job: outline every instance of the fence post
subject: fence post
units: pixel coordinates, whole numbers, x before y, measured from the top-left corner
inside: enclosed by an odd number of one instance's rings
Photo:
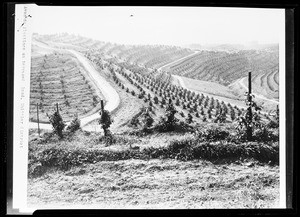
[[[40,133],[39,120],[39,112],[38,103],[36,104],[37,108],[37,118],[38,128],[38,132],[40,138]]]
[[[251,72],[249,72],[248,75],[248,95],[249,109],[248,107],[249,111],[249,121],[251,125],[251,126],[248,127],[248,130],[247,134],[248,140],[252,141],[252,130],[253,132],[252,125],[252,98],[251,94],[252,90],[251,83]]]
[[[104,104],[103,100],[99,101],[101,102],[101,115],[105,114],[104,113]],[[107,134],[105,127],[104,129],[103,127],[104,133],[105,137]],[[101,118],[101,117],[100,116],[100,118]]]
[[[101,110],[103,113],[104,109],[104,103],[102,99],[101,101]]]
[[[59,103],[56,103],[56,107],[57,113],[59,113],[58,104]]]

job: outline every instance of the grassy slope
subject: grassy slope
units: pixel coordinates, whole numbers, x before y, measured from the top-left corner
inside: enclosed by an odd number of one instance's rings
[[[239,97],[234,94],[230,89],[225,86],[214,82],[204,81],[193,79],[185,77],[182,77],[183,81],[188,88],[189,89],[195,91],[197,91],[210,94],[213,95],[222,96],[228,98],[234,99],[238,99]]]
[[[75,166],[66,171],[50,168],[41,176],[28,179],[28,205],[34,207],[39,206],[52,207],[58,205],[64,208],[83,206],[90,206],[96,208],[204,208],[266,208],[278,206],[279,198],[279,167],[261,163],[250,160],[235,161],[231,163],[214,164],[204,160],[196,160],[184,162],[172,159],[158,159],[144,160],[131,159],[127,160],[107,161],[94,162],[89,164],[84,163],[79,166]],[[58,141],[56,137],[49,137],[45,143],[38,139],[36,130],[30,131],[29,153],[37,153],[51,147],[59,147],[70,150],[108,150],[113,151],[129,149],[129,145],[143,147],[152,146],[156,147],[165,146],[172,140],[184,136],[189,138],[189,134],[156,134],[143,137],[124,135],[120,135],[118,144],[107,146],[98,140],[100,134],[79,132],[70,139]]]
[[[90,206],[98,209],[105,208],[162,208],[166,209],[171,208],[270,208],[278,206],[279,198],[279,170],[278,166],[274,167],[256,165],[252,167],[246,166],[249,164],[241,164],[215,165],[209,162],[205,161],[182,162],[174,160],[152,160],[148,161],[136,160],[125,160],[127,161],[107,162],[101,162],[94,164],[74,168],[67,172],[57,171],[45,174],[44,176],[34,179],[29,179],[28,186],[28,200],[29,206],[43,206],[48,207],[59,205],[64,208],[83,206]]]

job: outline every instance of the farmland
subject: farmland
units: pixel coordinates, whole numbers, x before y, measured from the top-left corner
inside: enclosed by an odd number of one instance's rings
[[[32,49],[35,54],[35,49],[44,50],[43,54],[38,53],[32,56],[30,93],[30,121],[36,121],[36,105],[38,105],[40,112],[39,118],[41,122],[48,122],[48,118],[46,114],[52,112],[55,107],[56,103],[58,103],[61,110],[60,112],[65,120],[70,120],[76,114],[82,117],[94,112],[99,108],[98,102],[103,98],[102,94],[98,91],[94,84],[86,74],[85,69],[81,67],[76,58],[69,53],[53,50],[49,50],[45,53],[46,50],[37,46]]]
[[[170,65],[166,70],[173,74],[174,74],[200,80],[216,82],[227,86],[236,80],[246,76],[249,71],[250,71],[254,74],[252,82],[258,91],[262,91],[263,95],[273,98],[273,97],[278,98],[278,73],[279,71],[278,66],[279,62],[278,55],[278,50],[267,51],[263,50],[256,51],[250,50],[245,50],[232,53],[228,53],[224,51],[202,51],[191,57],[178,62],[174,65]]]
[[[73,130],[63,129],[60,136],[53,130],[41,129],[39,136],[37,129],[29,129],[28,198],[28,206],[51,207],[60,205],[64,207],[123,208],[273,208],[279,205],[279,142],[278,111],[274,102],[267,105],[272,114],[267,113],[265,107],[261,110],[253,105],[249,95],[245,105],[244,87],[240,84],[247,85],[245,80],[250,64],[253,69],[253,90],[275,99],[278,87],[278,62],[276,52],[254,51],[245,50],[236,52],[214,51],[201,51],[196,53],[189,49],[172,46],[156,45],[125,45],[94,40],[88,38],[67,34],[35,36],[32,52],[30,111],[31,122],[36,120],[36,104],[40,105],[40,120],[48,122],[46,113],[53,114],[56,102],[58,103],[63,121],[69,121],[77,112],[80,118],[101,113],[101,115],[81,128]],[[110,96],[100,91],[89,72],[80,59],[70,50],[76,50],[107,83],[106,85],[116,91],[120,99],[116,109],[104,116]],[[251,137],[248,137],[247,112],[250,103],[253,114]],[[100,100],[104,100],[104,109],[100,105]]]
[[[41,40],[49,40],[51,44],[55,45],[58,43],[64,43],[85,48],[88,48],[96,51],[107,57],[116,57],[121,60],[133,64],[138,64],[151,69],[157,68],[194,52],[188,49],[173,46],[155,45],[144,45],[146,46],[138,45],[126,45],[128,46],[113,43],[94,40],[78,36],[73,36],[66,34],[65,35],[55,36],[42,36]]]

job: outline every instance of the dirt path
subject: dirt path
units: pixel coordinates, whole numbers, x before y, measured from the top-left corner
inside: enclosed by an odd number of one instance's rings
[[[166,67],[170,65],[180,61],[184,59],[194,55],[198,53],[200,51],[195,51],[195,52],[191,54],[176,60],[172,62],[162,66],[159,68],[158,69],[159,72],[163,67]]]
[[[83,55],[76,51],[72,50],[66,50],[74,55],[88,72],[90,77],[99,89],[103,95],[107,102],[104,108],[110,112],[114,111],[118,106],[120,102],[120,98],[118,93],[116,91],[99,73]],[[100,116],[98,112],[88,116],[81,119],[81,125],[82,127],[86,125],[92,121],[98,119]],[[51,130],[52,126],[49,124],[40,124],[40,128],[42,129]],[[37,128],[38,126],[36,122],[29,122],[29,128]],[[67,126],[70,122],[66,122]],[[44,47],[48,48],[44,44],[43,48]],[[84,130],[89,130],[89,128],[88,128]]]
[[[267,98],[265,96],[255,93],[252,92],[253,95],[257,98],[268,101],[274,103],[279,104],[279,103],[278,101]],[[247,88],[245,84],[244,85],[244,81],[246,78],[245,76],[243,79],[242,77],[239,81],[239,84],[246,90],[248,90],[248,86]]]

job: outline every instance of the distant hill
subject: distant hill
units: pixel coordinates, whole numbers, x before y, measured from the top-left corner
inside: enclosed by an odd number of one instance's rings
[[[275,51],[279,49],[279,45],[274,43],[272,44],[261,44],[253,42],[254,43],[242,44],[194,44],[189,44],[182,46],[185,48],[187,48],[193,50],[205,50],[218,51],[237,52],[241,50],[268,50]]]

